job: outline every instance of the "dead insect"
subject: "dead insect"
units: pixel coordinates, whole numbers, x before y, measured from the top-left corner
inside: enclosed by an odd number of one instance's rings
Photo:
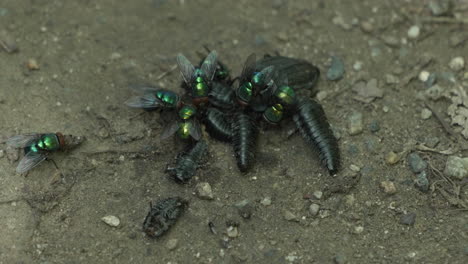
[[[188,204],[187,201],[179,197],[170,197],[168,198],[160,199],[154,204],[150,202],[150,210],[145,219],[143,223],[143,230],[148,236],[153,238],[162,236],[165,233],[173,226],[184,211]]]
[[[196,173],[196,171],[200,165],[199,166],[200,161],[204,156],[206,152],[207,148],[207,144],[203,141],[197,141],[194,145],[189,151],[184,154],[178,156],[175,168],[167,168],[166,170],[176,182],[181,183],[185,183],[189,181]]]
[[[50,153],[58,151],[64,151],[69,150],[77,146],[83,142],[85,138],[69,135],[64,135],[59,132],[55,133],[43,133],[45,134],[35,133],[13,136],[6,141],[7,145],[16,148],[23,148],[25,155],[21,160],[16,170],[19,173],[24,173],[38,165],[43,161],[47,159]]]

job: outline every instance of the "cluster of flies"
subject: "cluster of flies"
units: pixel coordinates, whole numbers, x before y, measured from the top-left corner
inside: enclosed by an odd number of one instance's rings
[[[340,158],[337,140],[334,136],[321,105],[306,96],[299,96],[297,91],[306,90],[313,91],[320,74],[319,69],[307,61],[290,57],[266,55],[257,61],[255,54],[251,54],[245,62],[240,76],[232,78],[228,68],[218,60],[216,50],[210,52],[196,67],[182,54],[177,55],[177,61],[183,80],[182,86],[185,93],[180,95],[172,91],[155,87],[137,87],[139,95],[130,98],[126,103],[130,107],[143,109],[147,111],[162,111],[174,113],[174,118],[162,131],[161,138],[165,139],[175,135],[187,142],[187,150],[177,156],[175,167],[168,167],[166,171],[177,183],[187,183],[195,174],[208,148],[206,141],[202,139],[202,125],[203,123],[209,136],[232,145],[238,168],[243,173],[249,172],[255,162],[256,145],[260,124],[264,123],[274,126],[292,120],[305,141],[319,154],[319,158],[330,174],[335,174],[340,167]],[[7,140],[8,146],[24,149],[25,154],[17,168],[17,172],[24,173],[46,160],[51,153],[61,150],[68,150],[80,144],[85,138],[58,133],[32,134],[14,136]],[[178,197],[169,197],[150,205],[150,211],[144,221],[143,230],[149,237],[157,237],[165,233],[176,221],[188,204],[186,200]]]

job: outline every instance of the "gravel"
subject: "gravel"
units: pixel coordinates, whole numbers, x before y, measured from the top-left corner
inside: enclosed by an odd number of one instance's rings
[[[112,215],[109,215],[102,217],[101,220],[108,225],[112,227],[118,227],[120,224],[120,219],[117,217]]]
[[[423,171],[427,168],[427,162],[424,161],[419,155],[419,154],[412,152],[414,153],[409,154],[408,157],[408,162],[411,170],[415,173],[419,173]]]
[[[411,226],[414,225],[416,218],[416,214],[412,212],[408,213],[407,213],[401,216],[400,220],[400,224],[407,225]]]
[[[427,177],[425,170],[417,175],[417,178],[414,183],[416,188],[422,192],[428,192],[430,185],[429,186],[429,181]]]
[[[196,189],[196,193],[199,198],[207,200],[211,200],[214,198],[211,186],[209,183],[205,182],[200,182],[202,183],[198,183],[195,188]]]
[[[341,79],[343,76],[345,72],[345,67],[343,62],[342,59],[336,56],[332,56],[331,59],[331,65],[327,72],[326,76],[328,80],[332,81],[336,81]]]
[[[414,25],[410,27],[407,33],[408,37],[411,39],[416,39],[418,38],[420,34],[420,30],[419,26],[415,25]]]
[[[444,174],[447,176],[457,179],[461,180],[466,177],[468,176],[468,158],[462,158],[455,156],[449,156],[446,162],[446,165],[444,170]]]
[[[360,134],[363,130],[363,117],[362,113],[358,112],[353,112],[349,118],[349,134],[351,135],[355,135]]]
[[[463,58],[464,57],[454,57],[449,63],[449,67],[453,70],[458,72],[464,69],[465,62]]]

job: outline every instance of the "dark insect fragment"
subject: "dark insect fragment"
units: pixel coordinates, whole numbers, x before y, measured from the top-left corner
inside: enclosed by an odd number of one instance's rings
[[[184,154],[178,156],[176,166],[172,168],[167,168],[166,170],[169,174],[176,182],[181,183],[186,183],[195,175],[197,170],[200,165],[201,160],[205,154],[207,149],[207,144],[202,140],[195,143],[191,149]]]
[[[226,84],[218,82],[213,82],[212,89],[209,94],[209,102],[214,106],[223,109],[231,109],[235,107],[236,106],[235,101],[235,95],[234,91],[231,87]]]
[[[143,226],[143,230],[148,236],[153,238],[162,236],[167,231],[174,225],[185,209],[189,203],[187,201],[179,197],[171,197],[159,200],[154,204],[150,203],[150,210],[144,221]]]
[[[258,129],[253,119],[245,112],[239,111],[234,114],[233,121],[233,138],[232,143],[234,148],[235,156],[237,160],[237,165],[241,172],[247,172],[252,165],[255,159],[256,145],[257,141]]]
[[[309,99],[298,99],[297,111],[293,118],[296,125],[301,134],[306,141],[314,146],[314,149],[318,149],[319,156],[323,164],[328,170],[331,175],[335,174],[339,168],[340,164],[340,156],[337,139],[335,137],[332,131],[322,106],[313,100]]]

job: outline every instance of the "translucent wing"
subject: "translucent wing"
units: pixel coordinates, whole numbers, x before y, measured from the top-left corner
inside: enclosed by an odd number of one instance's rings
[[[19,164],[16,169],[16,170],[19,174],[24,173],[33,168],[39,164],[46,159],[48,153],[44,152],[34,152],[30,151],[22,158]]]
[[[162,102],[152,93],[146,93],[146,94],[139,96],[134,96],[125,101],[125,104],[130,107],[135,108],[152,109],[156,109],[161,106]]]
[[[216,70],[217,64],[217,52],[213,50],[213,51],[210,52],[203,62],[201,66],[201,69],[208,79],[208,80],[212,80],[214,76]]]
[[[264,75],[264,80],[268,87],[259,93],[263,94],[267,92],[275,93],[277,89],[281,86],[287,86],[288,82],[287,75],[279,73],[274,71],[274,66],[270,66],[265,68],[261,71]]]
[[[192,119],[190,120],[189,121],[190,124],[189,129],[190,135],[196,140],[198,141],[201,137],[202,133],[201,131],[201,127],[199,123],[196,119]]]
[[[8,145],[15,148],[22,148],[30,145],[40,138],[42,134],[36,133],[29,133],[31,134],[26,134],[14,136],[10,138],[6,141],[7,145]]]
[[[178,121],[174,121],[164,128],[164,129],[160,136],[161,139],[163,140],[168,138],[177,132],[180,126],[179,122]]]
[[[274,66],[270,66],[261,70],[262,76],[263,74],[264,82],[265,84],[269,84],[272,79],[273,79],[274,71]]]
[[[179,53],[177,56],[177,63],[179,67],[179,69],[185,82],[189,85],[192,77],[195,70],[195,68],[187,58],[183,55]]]
[[[255,53],[253,53],[250,55],[249,56],[244,64],[241,76],[239,85],[241,85],[247,80],[249,80],[252,75],[255,71],[256,61],[256,57]]]

